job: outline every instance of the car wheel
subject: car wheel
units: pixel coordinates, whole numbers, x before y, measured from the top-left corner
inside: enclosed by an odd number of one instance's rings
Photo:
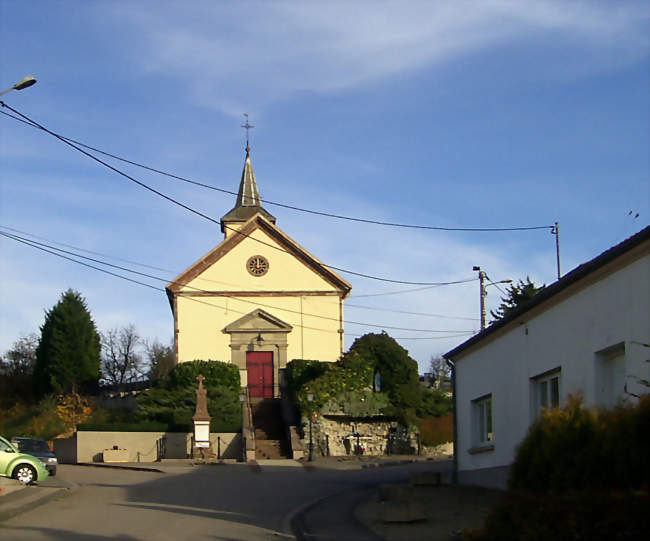
[[[36,479],[36,471],[31,465],[25,464],[21,464],[14,469],[12,476],[19,481],[27,485],[33,483]]]

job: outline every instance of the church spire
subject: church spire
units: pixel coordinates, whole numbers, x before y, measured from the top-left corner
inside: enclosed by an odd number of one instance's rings
[[[255,127],[248,122],[248,114],[245,112],[246,122],[242,127],[246,129],[246,154],[235,207],[222,217],[221,222],[221,231],[227,236],[234,229],[238,229],[239,225],[251,218],[254,214],[259,213],[274,224],[276,219],[262,207],[259,193],[250,156],[250,149],[248,133],[250,129]]]
[[[260,198],[250,156],[250,148],[247,143],[245,161],[243,169],[236,203],[236,207],[249,206],[260,206]]]

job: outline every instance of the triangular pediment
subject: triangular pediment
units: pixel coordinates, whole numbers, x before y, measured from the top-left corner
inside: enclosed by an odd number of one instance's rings
[[[258,230],[264,231],[281,252],[285,252],[293,256],[331,286],[340,291],[344,299],[352,289],[351,284],[337,274],[287,235],[260,213],[256,213],[243,225],[241,229],[235,230],[222,242],[166,285],[168,295],[172,295],[181,291],[192,281],[229,253],[241,243],[250,239],[255,240],[252,235]],[[261,246],[271,246],[267,242],[261,241]]]
[[[263,310],[258,308],[236,320],[225,327],[222,332],[226,333],[247,332],[290,332],[293,328],[291,325],[285,322]]]

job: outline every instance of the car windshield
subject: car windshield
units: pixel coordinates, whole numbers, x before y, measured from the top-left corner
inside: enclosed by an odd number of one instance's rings
[[[16,441],[17,446],[21,452],[49,452],[50,450],[46,442],[41,440],[21,439]]]

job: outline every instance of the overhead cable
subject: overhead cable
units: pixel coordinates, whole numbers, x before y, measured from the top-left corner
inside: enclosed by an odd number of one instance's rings
[[[170,283],[165,279],[161,277],[127,268],[122,266],[116,265],[48,245],[44,243],[23,238],[16,235],[4,233],[0,230],[0,235],[35,247],[40,247],[49,253],[53,253],[52,250],[90,261],[113,268],[148,278],[189,288],[198,293],[211,293],[205,290],[191,286],[189,284],[171,281]],[[417,329],[361,322],[349,320],[345,320],[344,323],[348,324],[387,329],[413,332],[442,333],[458,333],[471,332],[466,330],[445,330]],[[237,296],[227,297],[240,302],[299,315],[339,322],[338,318],[330,317],[317,314],[312,314],[296,310],[269,305],[254,301],[250,301]],[[92,268],[97,268],[90,265],[86,265]],[[68,257],[64,259],[73,260]]]
[[[483,228],[473,227],[448,227],[398,223],[354,217],[309,209],[260,198],[261,202],[275,206],[305,213],[354,222],[400,228],[454,232],[493,232],[526,231],[547,229],[551,230],[554,226],[550,225],[518,227]],[[57,133],[58,138],[66,142],[75,144],[92,151],[139,168],[196,186],[236,196],[238,192],[221,188],[187,178],[130,160]],[[44,129],[34,121],[27,121],[4,112],[0,111],[7,116],[36,128]],[[11,110],[24,117],[13,109],[7,106]],[[55,133],[45,130],[53,135]]]
[[[129,180],[172,203],[217,225],[221,225],[221,222],[163,193],[138,180],[65,139],[65,138],[50,130],[11,107],[0,100],[0,105],[9,109],[23,118],[31,125],[35,126],[74,149],[123,177]],[[385,282],[409,285],[422,285],[426,286],[441,285],[447,285],[446,283],[426,282],[419,282],[384,278],[345,269],[320,262],[324,267],[344,273],[364,278]],[[285,253],[289,253],[287,250],[275,245],[256,238],[226,224],[222,225],[234,233],[245,237],[274,249]]]
[[[90,250],[73,245],[46,238],[35,234],[18,229],[6,226],[0,224],[0,229],[4,229],[16,233],[44,241],[48,243],[66,247],[82,252],[151,269],[169,273],[177,276],[179,272],[127,259]],[[479,321],[475,318],[416,312],[403,311],[397,310],[364,306],[346,303],[346,307],[371,310],[398,313],[409,315],[465,320]],[[465,280],[443,283],[434,286],[384,293],[380,293],[368,295],[351,295],[350,298],[377,296],[405,293],[424,290],[445,285],[452,285],[479,280],[476,278],[471,278]],[[240,285],[206,278],[199,277],[197,280],[236,287],[245,287]],[[261,288],[256,290],[263,291]]]

